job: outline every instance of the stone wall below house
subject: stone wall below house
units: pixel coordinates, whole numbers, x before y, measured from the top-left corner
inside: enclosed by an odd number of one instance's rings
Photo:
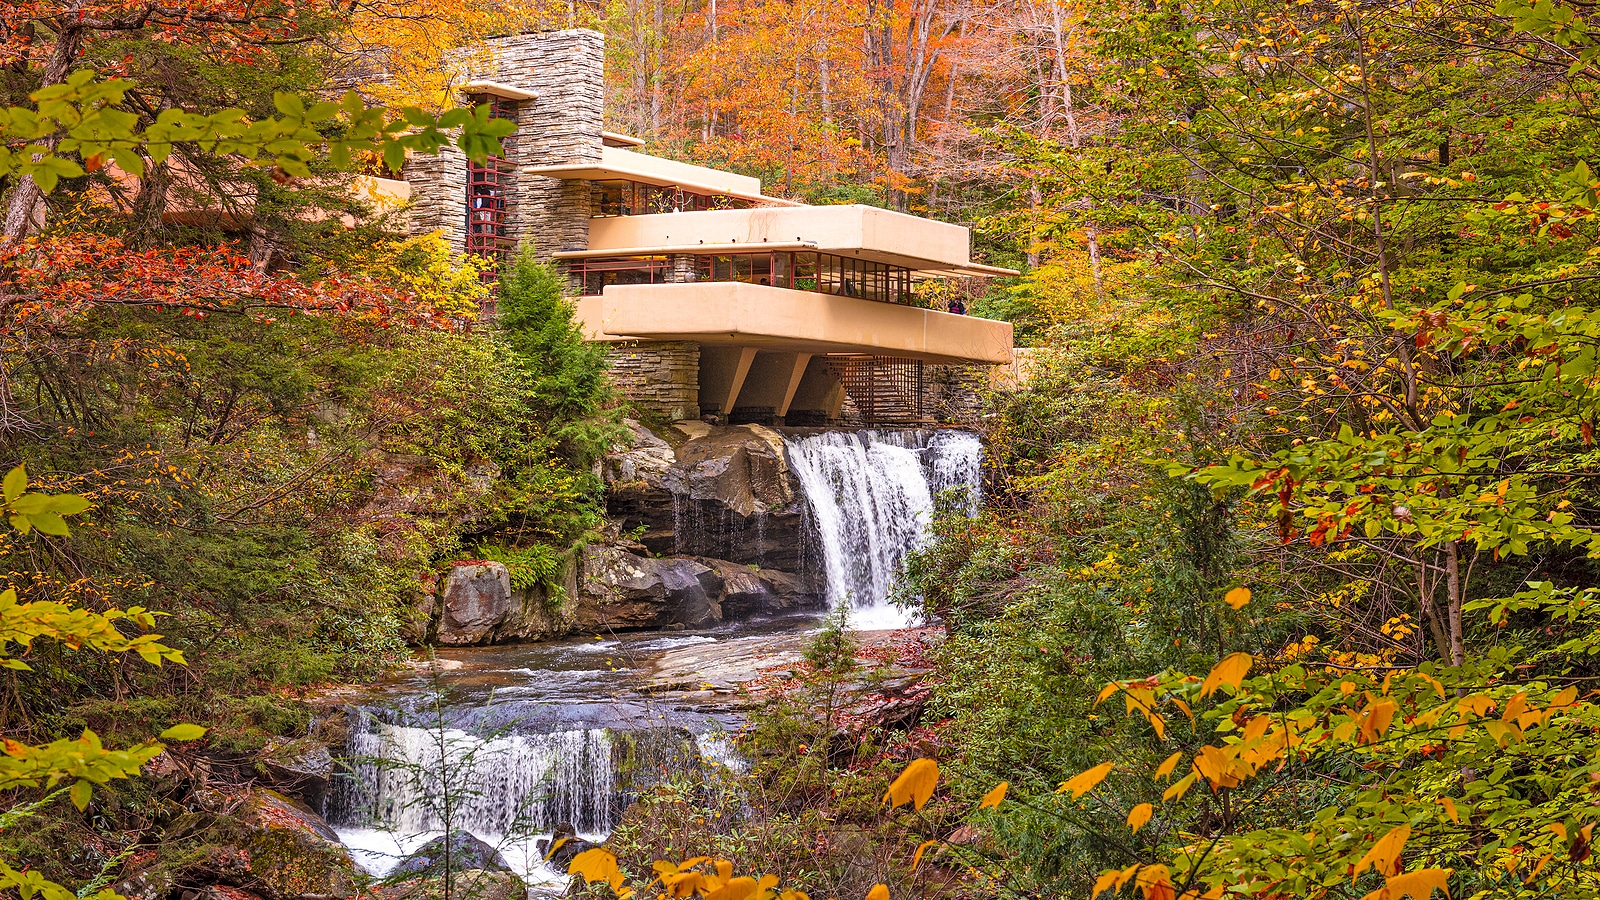
[[[942,365],[928,364],[924,370],[924,381],[926,393],[926,410],[938,423],[978,427],[983,405],[982,392],[990,386],[992,365]]]
[[[637,406],[668,421],[699,419],[699,369],[700,353],[699,344],[692,342],[629,342],[610,345],[610,357],[612,378],[623,395]]]

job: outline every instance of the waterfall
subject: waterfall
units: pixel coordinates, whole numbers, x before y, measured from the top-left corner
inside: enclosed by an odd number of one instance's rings
[[[821,547],[829,601],[833,606],[849,603],[853,627],[860,629],[905,627],[915,615],[888,603],[892,583],[899,576],[907,554],[927,541],[935,497],[944,489],[963,488],[968,514],[975,514],[980,500],[982,448],[978,437],[966,431],[885,431],[831,432],[787,440],[789,463],[804,492]]]
[[[339,780],[329,817],[344,841],[372,872],[388,871],[402,856],[449,828],[466,831],[494,846],[524,875],[537,874],[539,856],[528,857],[534,838],[549,834],[558,824],[569,823],[581,834],[598,837],[612,829],[623,805],[614,774],[611,732],[604,729],[581,729],[542,734],[512,734],[483,738],[456,728],[421,728],[378,721],[366,710],[354,710],[345,757],[351,772]],[[452,807],[447,817],[444,805],[448,795]]]

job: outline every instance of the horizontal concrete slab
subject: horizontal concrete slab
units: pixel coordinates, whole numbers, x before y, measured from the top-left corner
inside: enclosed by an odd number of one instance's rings
[[[606,286],[603,296],[579,298],[577,312],[589,339],[602,341],[639,340],[688,341],[810,353],[863,353],[921,359],[932,363],[1010,363],[1014,328],[1008,323],[870,300],[735,282],[708,283]]]
[[[982,267],[982,271],[961,271],[971,266],[968,230],[961,226],[862,205],[755,208],[597,218],[591,220],[588,251],[612,250],[638,252],[640,248],[679,248],[698,244],[711,245],[750,246],[749,252],[761,252],[764,247],[805,243],[820,250],[921,270],[955,270],[951,274],[1015,274],[1007,270]]]

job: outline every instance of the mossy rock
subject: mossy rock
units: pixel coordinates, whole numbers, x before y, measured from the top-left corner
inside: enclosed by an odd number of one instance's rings
[[[356,894],[357,869],[347,851],[338,841],[337,836],[317,814],[276,791],[256,789],[247,801],[244,819],[248,829],[240,848],[246,855],[250,887],[272,897],[284,899],[312,895],[323,897],[342,897]]]

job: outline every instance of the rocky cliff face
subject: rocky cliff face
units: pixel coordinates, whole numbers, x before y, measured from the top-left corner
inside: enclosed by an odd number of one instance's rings
[[[774,431],[758,425],[711,427],[698,422],[681,422],[665,431],[667,440],[635,425],[636,445],[606,458],[607,510],[625,533],[640,533],[639,541],[652,553],[710,557],[792,573],[802,572],[806,520],[800,489],[785,460],[783,439]]]
[[[513,590],[507,567],[492,561],[457,562],[440,579],[428,611],[437,643],[453,646],[551,639],[579,632],[673,627],[703,627],[726,621],[820,606],[820,591],[804,571],[805,513],[799,485],[787,466],[782,437],[763,426],[712,427],[696,422],[677,423],[662,437],[634,423],[634,446],[617,450],[602,461],[613,538],[585,548],[567,569],[563,591]]]

